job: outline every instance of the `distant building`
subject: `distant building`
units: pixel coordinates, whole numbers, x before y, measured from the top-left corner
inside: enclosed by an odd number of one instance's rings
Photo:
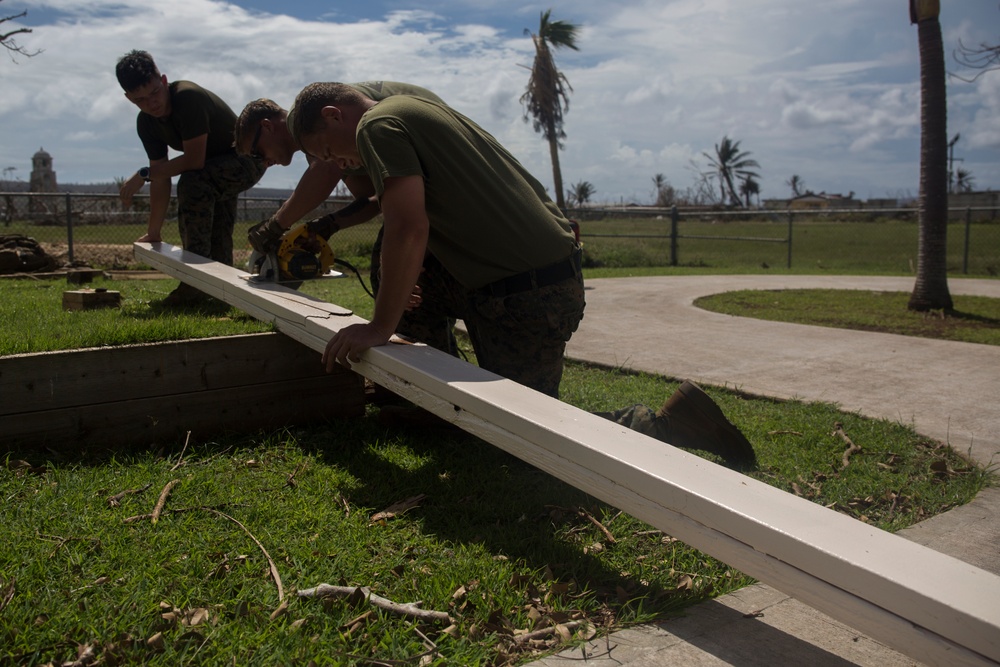
[[[818,193],[807,192],[806,194],[788,200],[788,208],[795,210],[851,209],[860,207],[861,203],[853,198],[853,192],[845,196],[840,194],[828,194],[824,192]]]
[[[965,219],[966,214],[964,209],[968,208],[972,220],[996,220],[1000,209],[1000,192],[988,190],[974,192],[952,193],[948,195],[949,216],[951,220],[960,219]]]
[[[41,148],[34,155],[32,159],[32,171],[30,177],[30,182],[29,191],[40,193],[54,193],[58,191],[56,179],[56,175],[53,169],[53,165],[52,156]]]

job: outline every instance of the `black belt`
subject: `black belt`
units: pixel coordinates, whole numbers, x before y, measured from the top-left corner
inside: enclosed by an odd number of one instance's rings
[[[507,295],[547,286],[554,284],[578,275],[581,270],[581,252],[578,248],[567,258],[559,262],[547,266],[506,277],[484,286],[479,290],[494,297],[501,298]]]

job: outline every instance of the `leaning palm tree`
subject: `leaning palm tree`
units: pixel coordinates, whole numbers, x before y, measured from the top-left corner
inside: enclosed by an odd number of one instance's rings
[[[551,50],[563,47],[579,50],[575,44],[578,26],[562,21],[550,21],[551,9],[541,14],[539,31],[536,35],[525,28],[525,34],[531,35],[536,51],[535,57],[526,91],[519,100],[525,105],[524,120],[531,119],[536,132],[540,132],[549,143],[557,205],[561,209],[565,209],[561,171],[559,163],[558,150],[562,147],[561,142],[566,136],[563,126],[563,114],[569,109],[568,93],[572,91],[567,79],[556,67]]]
[[[750,158],[750,152],[740,152],[740,142],[731,140],[728,136],[724,136],[720,144],[715,144],[715,155],[706,152],[702,154],[710,161],[718,175],[723,203],[728,198],[731,203],[738,206],[742,204],[735,187],[735,180],[744,180],[749,177],[759,178],[759,174],[750,170],[760,166],[757,161]]]
[[[920,67],[921,101],[921,119],[918,258],[916,282],[908,303],[908,309],[920,312],[932,310],[950,310],[954,307],[947,281],[947,235],[948,171],[946,104],[946,79],[941,28],[939,20],[939,0],[909,0],[911,23],[917,23]]]

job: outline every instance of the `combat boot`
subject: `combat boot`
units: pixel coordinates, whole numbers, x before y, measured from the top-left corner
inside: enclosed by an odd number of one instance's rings
[[[686,448],[707,451],[721,457],[728,463],[743,467],[752,467],[756,465],[756,456],[752,446],[743,434],[727,418],[715,402],[693,382],[685,381],[655,414],[657,438],[674,445]]]
[[[209,295],[188,284],[182,282],[159,303],[163,308],[179,308],[203,304],[211,299]]]

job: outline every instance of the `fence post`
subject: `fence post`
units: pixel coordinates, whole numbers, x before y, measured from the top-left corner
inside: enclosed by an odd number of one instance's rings
[[[971,223],[971,207],[966,207],[965,226],[965,233],[963,257],[963,274],[968,274],[969,249],[970,247]]]
[[[71,266],[74,262],[73,224],[72,221],[72,200],[70,192],[65,192],[66,208],[67,241],[68,249],[68,261]]]
[[[787,248],[787,259],[786,268],[791,269],[792,265],[792,246],[793,224],[794,213],[790,210],[788,212]]]
[[[677,246],[678,230],[679,214],[676,205],[672,205],[670,213],[671,226],[670,237],[670,266],[677,266],[678,261],[677,254]]]

